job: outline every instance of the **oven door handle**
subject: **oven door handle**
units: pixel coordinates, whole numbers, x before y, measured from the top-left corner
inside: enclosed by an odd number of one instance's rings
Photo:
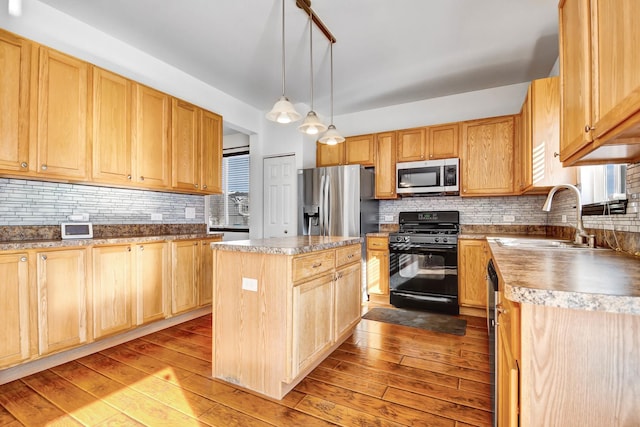
[[[401,247],[394,247],[394,245],[390,245],[389,249],[391,253],[416,254],[414,253],[432,253],[436,252],[439,253],[443,253],[452,252],[452,250],[457,251],[457,246],[453,245],[430,247],[421,246]]]

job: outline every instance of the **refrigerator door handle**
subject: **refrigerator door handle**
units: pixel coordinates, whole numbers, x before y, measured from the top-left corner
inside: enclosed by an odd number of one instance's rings
[[[324,217],[325,213],[324,212],[325,208],[324,203],[324,197],[325,177],[322,173],[320,181],[320,187],[319,214],[318,219],[319,235],[324,235]]]
[[[324,196],[325,200],[323,202],[325,209],[325,219],[324,221],[325,225],[325,229],[323,235],[327,236],[330,234],[331,226],[330,203],[330,196],[331,188],[330,183],[331,181],[328,176],[325,180],[325,187]]]

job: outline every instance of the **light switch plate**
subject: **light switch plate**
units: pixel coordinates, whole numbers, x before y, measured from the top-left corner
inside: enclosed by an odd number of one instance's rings
[[[191,207],[186,207],[185,210],[185,218],[188,219],[194,219],[195,217],[195,208]]]
[[[504,215],[503,217],[503,221],[506,222],[514,222],[515,220],[515,216],[511,215]]]
[[[161,221],[162,219],[162,214],[160,213],[152,213],[151,216],[151,220],[154,221]]]
[[[243,277],[242,280],[242,289],[245,290],[250,291],[257,292],[258,288],[258,283],[257,279]]]

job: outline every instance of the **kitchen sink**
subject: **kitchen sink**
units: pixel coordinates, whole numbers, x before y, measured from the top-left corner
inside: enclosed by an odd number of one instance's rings
[[[594,249],[596,248],[591,248],[586,244],[578,244],[570,240],[544,239],[514,238],[495,238],[494,241],[499,245],[505,247],[510,247],[528,249],[528,248],[537,249]]]

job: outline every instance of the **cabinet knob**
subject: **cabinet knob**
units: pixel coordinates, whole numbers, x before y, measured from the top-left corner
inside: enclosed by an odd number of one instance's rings
[[[28,167],[28,163],[27,162],[23,162],[20,164],[21,168],[26,168]]]
[[[140,176],[140,181],[144,181],[144,176]]]
[[[139,246],[140,251],[144,251],[144,246],[140,245],[142,246]]]
[[[47,260],[47,255],[41,255],[41,259],[45,261]]]
[[[555,158],[559,157],[559,153],[558,152],[554,152],[554,158]]]
[[[288,230],[284,230],[284,234],[288,234]]]
[[[27,257],[26,256],[22,256],[20,259],[21,262],[25,262],[27,261]]]
[[[42,164],[41,166],[41,170],[46,171],[48,168],[46,164]]]
[[[198,245],[198,242],[194,242],[194,245]]]
[[[593,127],[588,124],[586,124],[584,129],[586,134],[587,133],[590,131],[595,129],[595,127]]]
[[[132,177],[129,173],[129,175],[127,175],[127,179],[130,180],[132,179]]]
[[[203,189],[207,189],[208,187],[205,183],[203,186]]]
[[[194,188],[198,189],[196,188],[198,188],[198,184],[194,184]]]
[[[127,247],[127,252],[131,252],[131,247],[129,247],[131,246]]]

